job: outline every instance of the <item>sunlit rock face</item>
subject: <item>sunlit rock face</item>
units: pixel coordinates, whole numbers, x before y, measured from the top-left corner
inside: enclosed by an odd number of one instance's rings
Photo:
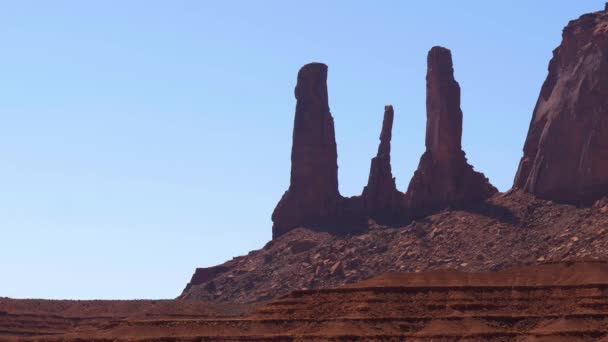
[[[522,189],[539,197],[560,202],[567,202],[579,204],[590,203],[608,194],[608,10],[585,15],[569,23],[563,31],[563,39],[561,45],[554,50],[547,78],[542,87],[532,118],[524,147],[524,152],[514,182],[514,187]]]

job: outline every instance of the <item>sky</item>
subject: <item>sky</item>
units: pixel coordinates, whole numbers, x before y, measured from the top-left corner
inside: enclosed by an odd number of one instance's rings
[[[19,298],[127,299],[134,298],[172,298],[178,296],[196,268],[215,265],[263,246],[271,237],[271,212],[289,183],[291,137],[295,102],[293,92],[299,67],[312,61],[327,63],[330,107],[335,121],[341,194],[348,196],[359,194],[367,181],[370,160],[377,149],[384,104],[393,104],[395,111],[391,164],[399,189],[404,192],[424,150],[426,53],[434,44],[452,49],[456,77],[462,89],[463,147],[470,163],[503,192],[511,187],[532,113],[553,49],[559,45],[562,29],[572,18],[604,8],[604,1],[540,0],[483,1],[479,0],[444,1],[284,1],[186,1],[182,0],[0,1],[0,229],[0,296]]]

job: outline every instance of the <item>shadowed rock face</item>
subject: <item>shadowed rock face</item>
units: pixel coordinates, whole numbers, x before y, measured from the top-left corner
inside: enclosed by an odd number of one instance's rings
[[[533,114],[524,148],[524,152],[514,183],[514,187],[523,189],[539,197],[560,202],[585,203],[594,201],[608,194],[608,11],[585,15],[569,23],[564,30],[562,43],[554,52],[550,63],[548,76],[543,86]]]
[[[317,194],[322,197],[333,198],[338,197],[337,154],[333,118],[329,110],[327,84],[327,66],[319,63],[313,63],[304,66],[298,73],[298,81],[294,92],[297,100],[293,134],[291,181],[290,191],[307,194],[318,199]]]
[[[320,63],[312,63],[304,66],[299,70],[295,94],[297,102],[294,123],[292,152],[291,159],[291,179],[289,189],[283,196],[273,213],[273,237],[277,237],[294,228],[302,226],[311,227],[326,227],[337,226],[344,204],[344,199],[340,196],[338,188],[337,163],[337,154],[333,118],[329,110],[327,86],[327,66]]]
[[[388,224],[394,223],[399,220],[403,213],[403,194],[398,191],[395,183],[395,179],[392,174],[390,158],[392,130],[394,115],[393,107],[389,105],[385,107],[384,116],[377,155],[372,159],[370,169],[369,177],[367,186],[363,189],[362,198],[366,213],[377,222]]]
[[[425,144],[428,151],[432,151],[436,158],[442,160],[446,160],[452,157],[456,154],[461,151],[462,122],[463,116],[460,106],[460,88],[453,75],[454,73],[451,54],[450,50],[440,47],[435,47],[430,50],[427,59],[427,95],[426,99],[427,117],[426,137]]]
[[[337,156],[333,119],[329,110],[327,84],[327,66],[320,63],[311,63],[301,68],[295,90],[296,103],[291,161],[291,184],[273,212],[273,239],[295,228],[304,227],[334,233],[354,233],[367,228],[367,219],[371,218],[383,225],[406,224],[413,218],[420,217],[447,206],[465,204],[485,199],[497,192],[484,175],[475,171],[467,162],[461,147],[462,123],[462,113],[460,109],[460,88],[453,76],[451,53],[446,48],[436,47],[429,51],[427,81],[427,123],[426,150],[405,195],[397,190],[391,168],[391,142],[394,114],[392,106],[386,106],[384,116],[378,152],[371,162],[368,183],[360,196],[343,198],[338,191]]]
[[[410,183],[406,195],[406,205],[412,216],[422,216],[445,205],[456,205],[485,199],[497,192],[482,173],[475,172],[472,166],[468,164],[461,147],[462,125],[462,112],[460,108],[460,88],[453,75],[451,52],[447,49],[440,47],[433,47],[428,55],[427,86],[427,109],[426,150]]]

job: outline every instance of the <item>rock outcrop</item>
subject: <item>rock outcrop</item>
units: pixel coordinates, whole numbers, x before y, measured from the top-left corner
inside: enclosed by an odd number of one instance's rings
[[[291,179],[288,191],[284,194],[273,213],[273,239],[295,228],[302,227],[337,233],[353,233],[365,229],[369,218],[383,225],[406,224],[413,218],[423,216],[443,207],[464,204],[485,199],[497,192],[484,175],[474,171],[467,161],[461,147],[462,125],[462,113],[460,109],[460,88],[453,76],[451,53],[446,48],[436,47],[430,51],[428,58],[427,91],[427,123],[426,150],[405,195],[397,190],[391,167],[391,142],[394,113],[392,106],[386,106],[377,156],[372,159],[368,183],[359,197],[343,198],[338,191],[337,156],[333,119],[329,110],[327,86],[327,66],[320,63],[312,63],[300,68],[295,92],[296,103],[291,161]]]
[[[449,205],[456,205],[486,199],[498,191],[491,185],[486,177],[481,173],[474,171],[472,166],[468,164],[461,146],[462,126],[462,112],[460,108],[460,87],[454,78],[451,51],[442,47],[433,47],[428,54],[427,87],[427,103],[426,151],[422,156],[417,169],[409,185],[406,195],[406,205],[413,217],[425,215],[439,208]]]
[[[377,155],[372,159],[370,169],[369,177],[367,186],[363,189],[362,198],[363,204],[368,217],[373,218],[376,222],[384,224],[391,224],[399,221],[403,215],[403,194],[397,190],[391,167],[391,143],[394,114],[393,107],[388,104],[385,108],[380,140]]]
[[[210,267],[202,268],[197,268],[191,279],[191,281],[186,285],[186,289],[189,289],[190,287],[206,283],[208,283],[210,288],[214,288],[213,283],[209,283],[218,276],[231,270],[231,265],[234,264],[234,261],[230,261],[224,264]]]
[[[590,203],[608,194],[608,9],[604,11],[585,15],[569,23],[563,31],[563,42],[553,53],[553,57],[549,65],[548,76],[542,87],[532,118],[524,147],[524,152],[514,182],[514,187],[522,189],[539,197],[560,202],[583,204]]]
[[[291,177],[289,189],[283,196],[272,214],[273,226],[273,239],[294,228],[303,226],[311,228],[321,228],[329,230],[339,231],[342,226],[351,221],[350,211],[348,207],[353,201],[346,201],[340,194],[338,188],[338,176],[337,153],[334,129],[334,121],[329,109],[327,85],[327,66],[320,63],[311,63],[302,67],[299,72],[295,89],[296,105],[293,134],[293,141],[291,159]]]
[[[496,194],[486,201],[474,204],[464,210],[456,208],[447,209],[399,227],[379,226],[366,232],[354,235],[320,232],[302,228],[295,229],[273,240],[260,249],[226,263],[229,271],[217,275],[211,280],[185,289],[180,299],[230,303],[258,302],[280,297],[296,289],[318,289],[361,281],[384,273],[403,272],[417,272],[449,268],[470,271],[496,271],[510,266],[534,264],[540,262],[596,258],[605,259],[608,254],[608,205],[590,209],[543,200],[522,191],[511,191],[504,194]]]

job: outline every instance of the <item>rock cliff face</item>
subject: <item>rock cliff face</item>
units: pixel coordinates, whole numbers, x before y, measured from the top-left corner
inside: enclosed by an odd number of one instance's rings
[[[427,87],[427,103],[426,151],[422,156],[418,167],[409,185],[406,195],[406,205],[412,216],[421,216],[429,213],[443,206],[461,204],[486,199],[498,191],[491,185],[486,177],[481,173],[474,171],[472,166],[468,164],[461,146],[462,126],[462,112],[460,108],[460,86],[454,79],[451,52],[447,49],[440,47],[433,47],[428,54]]]
[[[397,190],[391,167],[391,142],[394,113],[392,106],[388,105],[385,108],[380,140],[377,155],[372,159],[370,169],[368,184],[364,189],[362,195],[362,199],[365,211],[369,217],[374,219],[377,223],[388,224],[399,222],[404,213],[403,208],[403,194]]]
[[[533,115],[524,147],[524,151],[514,183],[514,187],[523,189],[539,197],[560,202],[589,203],[608,194],[608,10],[585,15],[569,23],[563,32],[563,42],[554,52],[550,63],[548,76],[542,87]]]

